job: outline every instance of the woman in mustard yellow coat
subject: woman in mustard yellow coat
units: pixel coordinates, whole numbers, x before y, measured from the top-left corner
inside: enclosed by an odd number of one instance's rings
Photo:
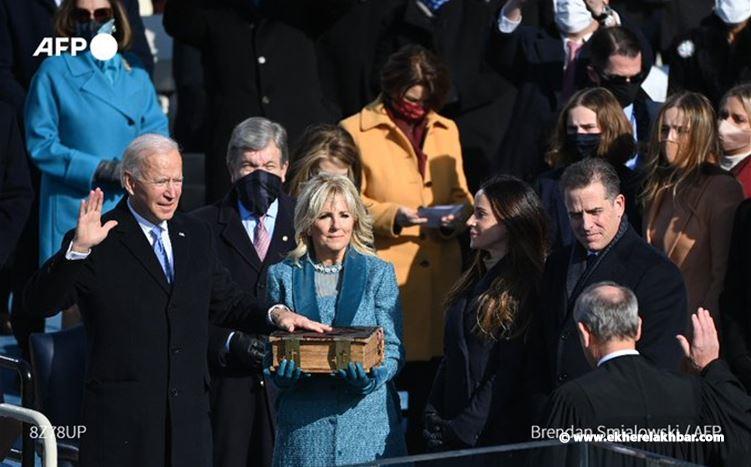
[[[443,319],[443,303],[447,292],[460,275],[462,265],[460,247],[456,236],[463,228],[463,222],[470,212],[471,200],[465,180],[458,130],[454,122],[435,113],[443,103],[450,87],[447,69],[436,56],[419,46],[406,46],[391,56],[383,68],[381,78],[381,96],[357,113],[340,123],[353,137],[361,152],[363,169],[362,192],[364,200],[374,219],[375,246],[379,257],[394,264],[401,293],[404,317],[404,343],[408,362],[397,384],[409,392],[410,418],[408,441],[412,452],[416,446],[411,441],[420,442],[418,421],[432,381],[434,366],[428,362],[442,355]],[[441,227],[428,228],[428,219],[418,214],[418,207],[464,204],[463,212],[441,218]]]

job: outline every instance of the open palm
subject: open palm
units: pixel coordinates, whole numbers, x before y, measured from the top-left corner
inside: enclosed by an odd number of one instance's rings
[[[100,188],[91,191],[88,198],[81,201],[81,204],[73,242],[73,250],[81,253],[86,252],[103,241],[107,236],[110,230],[117,225],[117,221],[111,220],[102,225],[101,218],[104,195]]]

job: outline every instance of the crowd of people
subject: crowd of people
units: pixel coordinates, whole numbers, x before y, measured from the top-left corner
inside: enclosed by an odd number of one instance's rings
[[[80,460],[81,466],[306,465],[352,464],[411,454],[527,441],[533,425],[554,428],[720,426],[726,442],[635,446],[677,458],[712,465],[744,465],[751,441],[751,200],[751,1],[624,2],[600,0],[254,0],[151,0],[174,40],[177,116],[170,124],[151,81],[153,63],[136,0],[0,0],[0,300],[12,313],[1,329],[14,332],[23,353],[31,332],[44,332],[45,317],[64,312],[64,327],[83,324],[88,340]],[[272,366],[267,336],[274,329],[325,332],[348,326],[378,326],[384,333],[384,361],[368,371],[355,362],[329,375],[307,374],[291,359]],[[91,39],[97,34],[113,35],[119,50],[109,61],[96,58],[91,50],[36,58],[32,52],[44,36]],[[189,213],[182,205],[184,150],[204,152],[206,203]],[[664,103],[645,82],[661,64],[668,73]]]

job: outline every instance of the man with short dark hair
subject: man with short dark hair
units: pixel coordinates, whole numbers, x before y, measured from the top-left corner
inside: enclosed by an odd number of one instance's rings
[[[266,298],[266,280],[268,267],[282,260],[295,245],[294,214],[295,200],[282,192],[289,161],[286,131],[282,126],[263,117],[250,117],[236,126],[228,144],[226,161],[233,187],[221,200],[191,213],[210,224],[220,261],[227,267],[233,280],[249,293],[260,299]],[[264,336],[212,324],[209,334],[209,366],[212,378],[211,395],[214,467],[244,467],[254,465],[271,465],[275,429],[274,388],[263,380],[262,361],[265,350]]]
[[[545,288],[539,310],[539,343],[535,346],[538,361],[537,365],[545,380],[540,383],[546,393],[569,380],[587,373],[590,369],[576,338],[576,327],[572,315],[576,299],[588,285],[605,280],[615,281],[632,289],[641,303],[641,317],[644,323],[642,337],[637,348],[641,353],[659,367],[677,369],[681,359],[681,352],[674,336],[686,330],[686,291],[680,272],[666,257],[645,242],[630,226],[624,215],[625,200],[620,191],[619,179],[613,167],[601,159],[589,158],[569,166],[562,176],[561,184],[572,230],[577,241],[572,245],[552,253],[547,261],[543,281]]]
[[[692,318],[693,324],[692,343],[682,335],[677,336],[691,369],[702,377],[683,375],[655,367],[636,350],[642,327],[637,298],[632,291],[613,282],[598,282],[587,287],[576,301],[573,314],[583,351],[593,371],[558,388],[553,394],[546,410],[545,428],[589,429],[598,434],[607,429],[647,432],[693,434],[701,430],[719,430],[724,437],[724,441],[664,442],[635,441],[623,443],[660,454],[705,465],[745,465],[751,431],[751,399],[723,361],[719,359],[719,343],[713,321],[708,311],[700,308]],[[606,451],[594,451],[591,460],[597,465],[611,465],[607,458],[611,454]]]
[[[209,321],[251,332],[264,331],[269,321],[289,331],[299,328],[322,331],[331,329],[294,313],[282,305],[268,306],[248,293],[241,292],[217,257],[214,237],[204,222],[176,213],[182,187],[182,160],[176,143],[165,136],[146,134],[135,139],[126,150],[122,162],[122,184],[128,196],[102,217],[103,192],[98,188],[82,201],[76,228],[65,236],[61,250],[43,265],[28,285],[24,295],[27,312],[48,317],[76,302],[79,308],[88,338],[87,370],[81,422],[88,428],[81,440],[81,466],[212,466],[208,391],[210,382],[206,359]]]

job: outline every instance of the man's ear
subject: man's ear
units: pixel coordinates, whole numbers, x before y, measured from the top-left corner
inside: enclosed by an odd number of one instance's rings
[[[582,346],[585,349],[589,347],[591,343],[591,337],[592,339],[591,333],[587,326],[581,322],[577,322],[577,326],[579,333]]]
[[[642,328],[642,319],[640,318],[638,318],[638,323],[637,330],[635,338],[635,341],[638,342],[641,336]]]
[[[586,68],[587,75],[591,82],[598,86],[600,85],[599,80],[600,82],[599,76],[594,69],[592,65],[588,65]]]
[[[134,195],[134,186],[135,180],[131,173],[127,172],[124,172],[123,177],[124,183],[124,187],[123,187],[130,197]]]

